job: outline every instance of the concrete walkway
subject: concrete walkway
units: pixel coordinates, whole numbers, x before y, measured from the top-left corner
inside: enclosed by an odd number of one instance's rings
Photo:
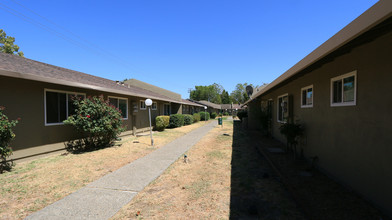
[[[158,149],[148,155],[133,162],[111,173],[106,175],[94,182],[62,199],[25,218],[28,219],[108,219],[118,212],[123,206],[130,202],[135,195],[146,187],[151,182],[158,177],[174,162],[194,145],[214,127],[217,125],[217,121],[214,120]]]

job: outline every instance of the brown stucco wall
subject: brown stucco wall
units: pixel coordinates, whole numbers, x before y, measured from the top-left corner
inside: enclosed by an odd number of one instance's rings
[[[88,96],[100,95],[104,95],[105,99],[109,96],[128,98],[128,119],[124,120],[124,124],[128,130],[145,130],[149,127],[148,110],[140,110],[140,100],[146,100],[143,98],[123,95],[91,90],[34,81],[10,77],[0,76],[0,106],[6,106],[5,112],[10,119],[16,119],[20,116],[21,120],[17,126],[13,129],[17,137],[10,143],[15,153],[13,158],[18,158],[18,151],[23,150],[23,155],[36,154],[52,150],[52,148],[47,146],[43,148],[36,147],[43,145],[48,145],[56,143],[63,142],[80,137],[70,126],[64,125],[51,125],[45,126],[44,99],[44,90],[47,89],[84,93]],[[157,101],[158,106],[157,110],[151,110],[153,126],[155,123],[155,117],[164,113],[159,111],[164,102]],[[137,112],[133,112],[133,107],[132,103],[137,103]],[[60,145],[55,146],[57,151]]]
[[[262,100],[273,99],[273,136],[285,143],[285,139],[279,132],[280,123],[277,122],[277,97],[286,93],[292,96],[293,105],[293,119],[305,125],[306,133],[302,146],[306,157],[318,156],[320,168],[340,181],[360,193],[380,207],[390,215],[392,215],[392,174],[391,170],[392,164],[392,134],[391,118],[392,106],[392,92],[391,88],[392,78],[392,32],[377,38],[372,41],[353,48],[350,52],[336,57],[330,62],[326,62],[320,67],[261,96]],[[330,107],[330,82],[331,78],[348,73],[357,70],[357,99],[356,106],[336,107]],[[302,88],[313,84],[313,108],[300,108],[300,92]],[[259,100],[250,104],[251,108],[262,105]],[[253,128],[258,126],[252,124]]]

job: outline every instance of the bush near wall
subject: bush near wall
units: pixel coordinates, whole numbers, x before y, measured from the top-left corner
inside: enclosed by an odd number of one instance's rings
[[[217,113],[216,112],[212,112],[211,115],[211,119],[215,119],[217,117]]]
[[[164,131],[166,127],[170,126],[169,125],[170,120],[170,116],[157,116],[155,120],[155,130],[160,131]]]
[[[242,121],[242,118],[247,117],[248,117],[247,111],[241,110],[243,111],[239,111],[237,114],[238,118]]]
[[[120,110],[109,104],[109,100],[104,100],[103,96],[98,97],[94,96],[86,99],[74,99],[73,102],[76,108],[76,113],[68,117],[68,119],[64,121],[64,124],[73,126],[79,133],[83,134],[84,137],[78,140],[67,142],[67,150],[71,152],[76,153],[98,149],[111,146],[120,133],[126,129],[123,126],[122,115]]]
[[[184,114],[184,125],[188,125],[192,124],[194,120],[192,115],[188,114]]]
[[[199,115],[200,113],[200,117],[201,121],[206,121],[210,119],[210,116],[209,112],[200,112]]]
[[[201,119],[201,117],[199,113],[194,113],[193,116],[193,122],[195,123],[200,121]]]
[[[169,127],[173,128],[180,127],[184,125],[184,115],[180,114],[172,114],[174,115],[170,115]]]
[[[12,150],[9,146],[11,140],[15,138],[15,134],[12,130],[12,128],[16,126],[16,125],[20,119],[16,120],[10,121],[7,116],[3,113],[4,107],[0,106],[0,173],[3,173],[4,170],[10,170],[13,164],[10,162],[6,161],[7,157],[8,157],[12,154]]]

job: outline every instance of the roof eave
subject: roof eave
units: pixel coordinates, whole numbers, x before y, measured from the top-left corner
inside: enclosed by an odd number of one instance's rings
[[[243,104],[245,105],[253,100],[281,83],[287,79],[293,76],[331,53],[377,25],[392,15],[392,1],[388,0],[381,0],[375,4],[354,20],[329,39],[288,70],[277,78],[275,80],[259,91],[250,99]]]

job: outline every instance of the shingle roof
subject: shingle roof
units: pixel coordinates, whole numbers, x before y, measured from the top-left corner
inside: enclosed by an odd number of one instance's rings
[[[0,53],[0,75],[44,82],[52,83],[96,90],[116,93],[121,94],[148,98],[178,103],[178,101],[154,92],[137,87],[117,84],[115,81],[68,69],[44,63],[10,54]]]
[[[193,100],[189,100],[189,101],[201,104],[201,105],[205,105],[205,106],[217,109],[221,109],[221,106],[218,104],[212,103],[208,101],[204,100],[197,101]]]
[[[200,107],[204,107],[204,106],[191,101],[184,99],[182,99],[182,103],[188,105],[196,106]]]
[[[239,104],[221,104],[221,108],[224,109],[241,109],[241,105]]]
[[[311,65],[315,63],[348,43],[364,33],[392,16],[392,1],[388,0],[380,0],[370,8],[345,27],[301,60],[296,64],[265,87],[261,89],[257,92],[246,102],[242,105],[245,105],[250,102],[254,99],[268,91],[293,76],[299,73]]]

